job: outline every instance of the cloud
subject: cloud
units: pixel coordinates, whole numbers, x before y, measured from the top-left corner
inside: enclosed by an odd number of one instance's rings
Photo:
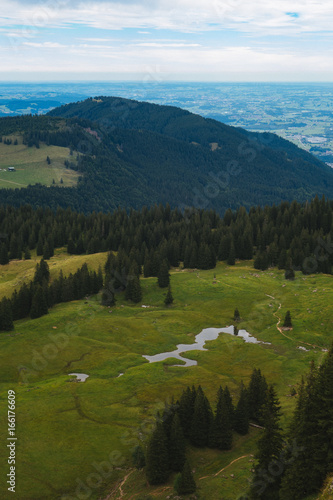
[[[97,28],[108,29],[136,28],[145,30],[153,28],[171,29],[188,32],[217,30],[226,27],[245,32],[257,32],[266,34],[274,28],[274,33],[320,31],[324,29],[332,31],[333,13],[333,6],[330,0],[323,0],[319,3],[315,0],[295,0],[290,11],[290,0],[259,0],[252,2],[245,0],[179,0],[170,6],[170,2],[166,0],[132,0],[122,1],[100,0],[47,0],[40,2],[33,0],[0,0],[1,16],[0,24],[7,25],[14,23],[33,26],[62,25],[76,23]]]
[[[164,79],[173,74],[177,79],[188,78],[222,80],[233,78],[245,79],[257,74],[259,79],[279,78],[301,78],[316,79],[320,74],[333,76],[331,47],[333,19],[333,5],[330,0],[293,0],[259,0],[182,0],[172,3],[168,0],[126,0],[122,1],[100,0],[0,0],[0,50],[9,51],[6,43],[16,50],[15,58],[2,59],[2,71],[45,71],[81,73],[88,69],[90,78],[97,74],[124,75],[137,75],[142,73],[142,68],[159,66]]]
[[[55,49],[67,47],[64,45],[59,43],[51,42],[44,42],[40,43],[36,42],[25,42],[22,44],[29,47],[40,48],[51,48]]]
[[[168,43],[148,42],[141,42],[143,43],[138,43],[134,44],[137,46],[146,47],[175,47],[173,48],[180,47],[200,47],[200,44],[194,43]]]

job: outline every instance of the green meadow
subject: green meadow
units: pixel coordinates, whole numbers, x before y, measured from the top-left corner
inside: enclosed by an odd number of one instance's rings
[[[16,392],[17,480],[16,498],[23,500],[124,499],[157,498],[164,499],[173,494],[173,479],[161,487],[148,487],[143,472],[132,469],[131,454],[134,446],[145,441],[149,435],[156,414],[173,395],[176,399],[187,385],[201,385],[213,405],[218,387],[227,385],[237,402],[241,381],[248,383],[253,367],[260,368],[270,384],[275,384],[284,413],[282,424],[286,428],[295,404],[291,391],[308,371],[311,360],[320,363],[333,339],[332,276],[324,275],[305,276],[297,272],[295,281],[285,281],[283,271],[272,269],[263,272],[254,270],[250,261],[230,267],[220,263],[215,270],[201,271],[174,269],[171,273],[172,290],[175,301],[171,308],[166,308],[163,303],[166,291],[158,287],[155,278],[141,279],[143,302],[136,305],[126,302],[122,294],[118,294],[116,305],[110,308],[101,306],[98,296],[56,306],[45,316],[36,320],[25,319],[15,323],[15,332],[0,334],[1,456],[1,476],[7,474],[7,449],[6,399],[9,388]],[[245,495],[253,464],[253,458],[260,429],[252,428],[248,436],[235,436],[233,449],[229,452],[190,448],[189,457],[198,488],[197,493],[199,499],[235,500]],[[237,328],[244,328],[259,340],[270,344],[250,344],[235,336],[221,333],[216,340],[207,342],[205,351],[190,351],[183,356],[197,360],[197,367],[172,367],[173,360],[149,364],[142,356],[174,350],[179,343],[193,343],[195,335],[207,327],[224,327],[233,323],[233,312],[237,306],[243,319]],[[106,254],[71,256],[59,250],[49,263],[52,278],[63,268],[65,274],[74,271],[86,260],[92,269],[105,262]],[[36,261],[34,255],[32,261],[15,261],[1,268],[0,294],[5,295],[20,280],[31,278]],[[276,326],[279,318],[284,318],[287,310],[291,311],[293,330],[280,332]],[[89,374],[89,378],[83,383],[68,375],[74,372]],[[0,498],[12,498],[11,493],[3,489]]]
[[[69,148],[54,146],[48,146],[44,143],[40,143],[40,148],[32,147],[22,144],[22,136],[9,136],[5,138],[12,140],[12,145],[7,145],[0,142],[0,188],[19,188],[38,183],[49,186],[53,184],[64,186],[75,186],[78,178],[78,173],[71,169],[67,169],[64,165],[65,160],[73,162],[75,157],[71,156]],[[9,172],[7,167],[14,167],[16,172]],[[52,163],[48,164],[46,160],[48,155]],[[14,145],[15,138],[19,144]]]

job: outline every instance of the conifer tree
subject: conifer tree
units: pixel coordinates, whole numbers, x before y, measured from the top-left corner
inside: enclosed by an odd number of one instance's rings
[[[39,284],[37,284],[34,291],[32,298],[31,308],[30,313],[30,317],[33,319],[38,318],[48,313],[48,309],[47,302],[42,286]]]
[[[31,255],[28,245],[25,249],[24,254],[24,258],[25,260],[29,260],[31,259]]]
[[[45,260],[49,260],[51,256],[51,252],[50,251],[48,242],[46,241],[43,247],[43,259]]]
[[[12,235],[10,239],[9,252],[9,259],[15,259],[20,258],[20,251],[18,239],[15,233]]]
[[[159,268],[158,275],[158,283],[159,287],[163,288],[168,287],[170,282],[169,267],[166,259],[164,259],[161,264]]]
[[[229,265],[235,265],[235,250],[234,241],[232,240],[230,245],[230,249],[227,261],[228,266]]]
[[[185,440],[179,417],[176,412],[173,417],[170,430],[169,447],[169,452],[170,468],[174,471],[178,472],[182,470],[186,459],[185,450]]]
[[[222,450],[227,450],[231,449],[232,445],[232,423],[230,419],[230,412],[226,400],[224,392],[220,386],[218,391],[217,398],[217,402],[216,411],[211,429],[210,436],[210,446]]]
[[[224,395],[225,401],[229,414],[229,418],[231,425],[232,426],[233,426],[234,416],[235,409],[233,403],[232,397],[229,390],[228,386],[226,386],[224,390]]]
[[[49,267],[46,261],[42,258],[39,264],[37,262],[36,269],[33,281],[35,283],[39,283],[41,286],[44,282],[48,283],[50,276]]]
[[[9,262],[9,260],[7,248],[5,243],[1,243],[0,250],[0,264],[3,265],[8,264]]]
[[[171,291],[171,287],[169,283],[168,291],[164,300],[164,303],[166,306],[170,306],[173,302],[174,301],[173,296]]]
[[[283,466],[280,461],[283,444],[283,439],[279,421],[281,415],[279,403],[275,390],[273,386],[269,386],[266,397],[266,401],[262,411],[262,416],[264,428],[263,432],[258,442],[258,451],[256,455],[257,463],[254,475],[250,489],[250,499],[253,500],[279,500],[279,490]]]
[[[1,300],[0,307],[0,330],[6,331],[10,331],[14,329],[13,318],[13,314],[10,300],[5,297]]]
[[[326,477],[333,469],[332,448],[333,450],[332,421],[333,395],[333,346],[318,370],[313,363],[305,386],[301,385],[298,401],[290,429],[288,443],[289,452],[286,471],[283,477],[280,492],[280,498],[287,500],[301,500],[319,491]]]
[[[236,321],[240,321],[241,317],[240,319],[240,314],[238,308],[236,308],[234,312],[233,320]]]
[[[141,302],[142,298],[142,290],[141,288],[139,276],[138,276],[134,274],[130,273],[130,278],[132,279],[128,279],[127,285],[126,287],[125,296],[126,300],[130,300],[135,303]]]
[[[38,240],[37,244],[36,251],[37,256],[42,256],[43,254],[43,250],[44,244],[43,239],[41,235],[40,234]]]
[[[164,483],[169,478],[169,461],[167,445],[167,438],[162,423],[157,420],[156,425],[148,444],[146,456],[146,476],[148,481],[151,485]]]
[[[259,424],[261,423],[261,410],[266,400],[267,390],[268,386],[265,377],[261,374],[261,370],[255,368],[253,370],[248,388],[249,418],[255,422]]]
[[[195,446],[200,447],[204,447],[208,445],[211,427],[213,420],[213,414],[209,403],[203,391],[200,385],[197,390],[192,421],[191,425],[190,436],[191,443]]]
[[[179,495],[186,495],[194,493],[196,490],[196,486],[190,466],[187,460],[181,473],[177,475],[175,480],[174,487],[176,491]]]
[[[249,429],[249,416],[248,397],[248,393],[243,383],[242,382],[241,387],[240,397],[234,413],[234,418],[233,427],[236,432],[242,435],[247,434]]]
[[[133,451],[132,456],[133,465],[138,469],[142,469],[146,464],[146,462],[144,452],[141,446],[139,445],[135,447]]]
[[[180,420],[184,434],[184,436],[188,438],[190,434],[191,425],[194,411],[194,406],[196,395],[196,390],[193,386],[192,391],[189,386],[183,392],[180,399],[178,412],[179,414]]]
[[[283,327],[291,328],[292,326],[291,315],[289,310],[288,310],[285,316],[284,323],[283,322]]]

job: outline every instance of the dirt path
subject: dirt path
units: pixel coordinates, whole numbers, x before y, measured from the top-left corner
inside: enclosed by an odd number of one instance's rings
[[[295,340],[291,337],[290,337],[283,332],[281,327],[278,325],[281,323],[281,319],[277,314],[277,313],[281,308],[282,304],[280,303],[277,311],[274,313],[273,314],[278,320],[277,324],[276,325],[277,330],[285,337],[289,339],[290,340],[294,341]]]
[[[12,184],[24,187],[26,187],[26,184],[22,184],[17,182],[11,181],[10,181],[6,179],[1,178],[1,181]]]
[[[217,473],[208,475],[200,478],[198,479],[201,480],[210,477],[215,477],[218,475],[234,463],[242,459],[249,457],[253,457],[253,455],[249,454],[250,455],[246,455],[239,457],[231,462],[229,464],[219,471]]]
[[[119,485],[118,487],[118,484],[115,488],[104,500],[110,500],[115,499],[118,492],[119,489],[119,498],[118,496],[116,497],[120,499],[123,498],[124,494],[123,489],[122,489],[129,476],[136,470],[134,469],[132,469],[123,479]]]
[[[281,308],[282,304],[280,303],[278,308],[276,312],[272,314],[277,318],[278,318],[278,321],[276,325],[277,330],[285,337],[294,342],[300,343],[305,345],[310,346],[314,348],[319,348],[321,351],[322,349],[323,348],[319,346],[314,344],[309,343],[290,337],[284,333],[281,327],[279,326],[281,322],[281,318],[277,315],[277,313]]]

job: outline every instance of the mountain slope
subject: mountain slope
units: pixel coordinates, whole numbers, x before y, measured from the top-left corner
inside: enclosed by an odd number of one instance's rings
[[[73,209],[88,212],[94,210],[112,210],[118,206],[138,208],[143,205],[168,202],[171,206],[211,208],[221,213],[230,207],[272,204],[287,200],[304,201],[318,195],[333,196],[333,171],[311,155],[273,134],[259,134],[228,126],[175,107],[163,106],[111,97],[98,97],[56,108],[46,116],[20,119],[6,119],[0,120],[0,130],[3,136],[10,130],[21,126],[32,145],[39,140],[51,144],[71,148],[79,159],[77,168],[82,175],[77,188],[47,188],[40,186],[30,187],[25,190],[0,191],[2,201],[16,205],[28,202],[34,205],[65,206],[69,204]]]

